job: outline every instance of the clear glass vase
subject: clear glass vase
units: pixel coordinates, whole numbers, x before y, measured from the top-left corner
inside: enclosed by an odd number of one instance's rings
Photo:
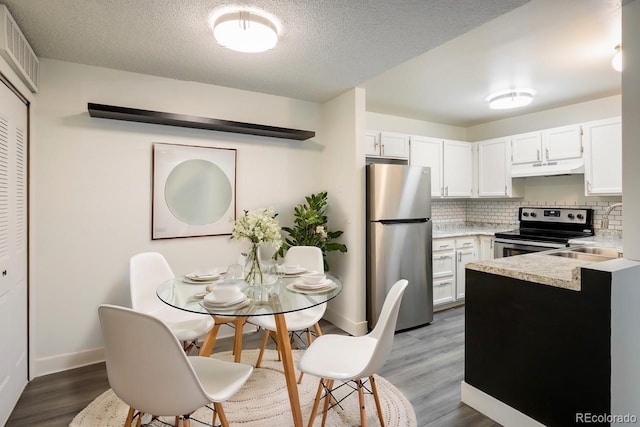
[[[262,285],[264,281],[264,277],[260,262],[259,251],[259,244],[253,243],[249,252],[247,255],[244,268],[245,278],[245,282],[251,286],[258,286]]]

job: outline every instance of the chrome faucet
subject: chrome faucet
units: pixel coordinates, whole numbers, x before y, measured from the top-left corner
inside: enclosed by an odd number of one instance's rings
[[[609,215],[613,209],[624,206],[622,202],[618,203],[617,203],[610,205],[604,214],[601,221],[601,229],[608,229],[609,223]]]

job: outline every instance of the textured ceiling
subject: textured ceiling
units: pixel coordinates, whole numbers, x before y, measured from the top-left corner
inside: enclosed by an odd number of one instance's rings
[[[280,41],[274,50],[258,54],[242,54],[217,46],[207,22],[210,15],[230,3],[219,0],[0,0],[6,5],[38,56],[189,81],[195,81],[321,102],[329,99],[395,66],[435,47],[526,2],[522,0],[273,0],[236,1],[232,4],[257,8],[275,16],[280,22]]]
[[[459,126],[467,126],[620,93],[621,76],[609,66],[614,46],[620,42],[621,0],[271,0],[237,1],[233,4],[262,10],[277,17],[281,40],[272,51],[256,54],[237,53],[218,46],[213,39],[208,20],[211,15],[230,5],[222,0],[0,0],[7,6],[38,56],[189,81],[194,81],[320,102],[324,102],[355,86],[366,88],[367,110]],[[531,106],[515,110],[489,110],[485,99],[491,92],[523,86],[536,90],[537,94]]]

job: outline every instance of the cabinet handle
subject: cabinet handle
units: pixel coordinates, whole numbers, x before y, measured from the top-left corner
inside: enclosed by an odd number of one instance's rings
[[[508,188],[506,184],[505,185],[505,193],[504,193],[506,197],[508,194]]]
[[[540,156],[541,152],[540,154],[540,149],[537,149],[537,161],[540,161]]]
[[[452,258],[451,255],[443,255],[445,256],[440,256],[437,258],[434,259],[438,260],[448,259]]]
[[[492,240],[490,240],[490,249],[493,249],[494,245],[494,241]]]
[[[384,156],[384,144],[381,144],[381,155]]]
[[[450,281],[447,281],[443,282],[439,282],[434,284],[434,286],[439,286],[450,285],[453,283]]]
[[[590,181],[587,181],[587,193],[589,193],[590,195],[591,191],[591,185]]]
[[[450,246],[448,245],[440,245],[439,248],[442,249],[447,248]]]
[[[545,151],[546,155],[546,159],[549,160],[549,148],[546,148]]]
[[[448,196],[448,186],[445,186],[445,196]]]
[[[458,262],[461,262],[461,257],[462,253],[460,252],[458,252]]]
[[[468,246],[472,246],[473,244],[473,242],[464,242],[463,245],[464,247]]]

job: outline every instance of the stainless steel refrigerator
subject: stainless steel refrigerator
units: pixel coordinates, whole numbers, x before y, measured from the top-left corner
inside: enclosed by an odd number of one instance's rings
[[[367,313],[369,329],[373,329],[379,317],[386,295],[395,282],[400,279],[407,279],[409,283],[402,300],[396,330],[404,330],[428,324],[433,320],[432,255],[431,184],[430,168],[415,166],[384,164],[369,164],[366,168],[367,196]]]

